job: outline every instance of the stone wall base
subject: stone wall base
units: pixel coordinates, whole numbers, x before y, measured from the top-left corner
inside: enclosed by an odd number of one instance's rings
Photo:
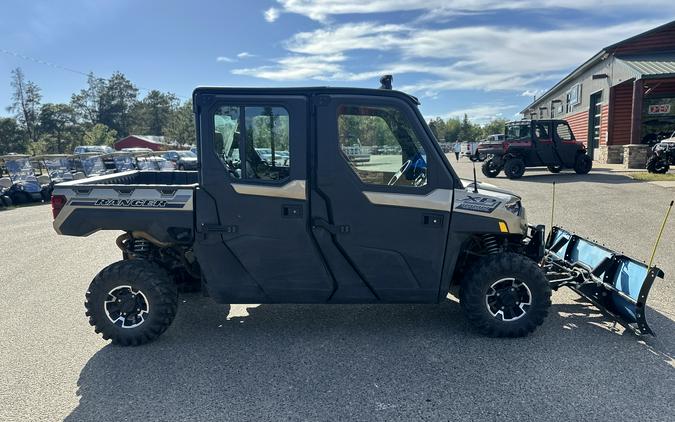
[[[633,169],[641,168],[644,169],[650,152],[650,149],[648,145],[640,145],[636,144],[634,145],[625,145],[623,152],[623,163],[626,168]]]
[[[623,164],[623,167],[628,169],[643,168],[645,167],[647,159],[650,153],[650,148],[646,145],[612,145],[608,146],[600,146],[595,151],[595,162],[602,164]]]

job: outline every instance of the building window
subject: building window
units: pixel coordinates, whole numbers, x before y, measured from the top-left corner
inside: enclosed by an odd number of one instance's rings
[[[555,105],[552,101],[550,105],[550,111],[551,109],[550,115],[551,119],[555,118]]]
[[[428,173],[426,160],[427,154],[406,116],[399,110],[393,107],[377,107],[357,105],[343,105],[338,108],[338,138],[342,154],[354,172],[364,183],[378,185],[421,187],[426,186]]]
[[[219,108],[214,115],[214,147],[216,153],[225,165],[231,177],[238,179],[280,181],[288,178],[290,173],[289,116],[286,108],[275,106],[249,106],[227,105]]]

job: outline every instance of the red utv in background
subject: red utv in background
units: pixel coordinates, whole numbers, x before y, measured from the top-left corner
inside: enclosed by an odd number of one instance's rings
[[[491,178],[495,177],[503,170],[506,176],[511,179],[521,178],[527,167],[547,167],[551,173],[557,173],[566,168],[572,169],[579,174],[586,174],[592,169],[592,160],[588,155],[584,144],[576,140],[568,123],[563,120],[524,120],[505,124],[505,140],[482,143],[478,146],[477,154],[489,156],[482,166],[482,171],[485,176]]]

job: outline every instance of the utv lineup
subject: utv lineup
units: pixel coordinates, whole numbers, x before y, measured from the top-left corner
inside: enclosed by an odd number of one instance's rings
[[[119,345],[139,345],[155,339],[169,327],[177,311],[179,286],[194,285],[218,303],[345,303],[437,303],[445,301],[449,292],[456,294],[466,315],[477,331],[490,336],[523,337],[543,323],[551,304],[551,290],[568,285],[634,332],[651,333],[644,316],[644,304],[653,279],[663,273],[555,227],[545,241],[543,226],[528,225],[521,197],[490,185],[460,179],[453,170],[418,109],[417,98],[391,89],[391,77],[384,77],[382,89],[344,88],[197,88],[192,95],[197,122],[198,171],[130,171],[56,185],[52,200],[55,230],[62,235],[85,236],[100,230],[124,230],[117,242],[123,259],[103,269],[92,281],[86,293],[86,314],[97,333]],[[364,165],[344,150],[357,138],[364,149],[384,144],[381,135],[401,146],[396,155],[378,155],[377,162]],[[289,159],[279,159],[277,152],[289,153]]]
[[[572,169],[579,174],[586,174],[592,169],[592,159],[587,155],[584,143],[576,141],[571,129],[565,120],[525,120],[508,123],[505,128],[505,136],[502,142],[496,141],[483,143],[478,146],[477,155],[489,156],[482,166],[482,172],[486,177],[494,178],[503,170],[506,176],[511,179],[517,179],[522,177],[527,167],[547,167],[551,173],[558,173],[563,169]]]
[[[652,147],[652,154],[646,164],[646,168],[650,173],[663,174],[667,173],[669,170],[671,165],[675,165],[675,132],[669,137],[671,138],[664,139]]]

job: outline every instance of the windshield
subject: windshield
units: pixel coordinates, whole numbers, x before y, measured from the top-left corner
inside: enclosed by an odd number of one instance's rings
[[[16,158],[5,161],[5,166],[10,176],[13,181],[23,181],[31,179],[31,180],[35,179],[34,171],[28,158]]]
[[[135,169],[135,166],[132,157],[127,155],[120,156],[114,156],[113,159],[116,171],[121,172]]]
[[[196,154],[190,151],[180,151],[176,153],[178,154],[178,156],[182,158],[197,158]]]
[[[81,158],[82,165],[85,175],[89,176],[92,175],[99,175],[104,174],[106,170],[103,162],[99,155],[93,157]]]
[[[44,164],[48,171],[50,179],[72,180],[72,174],[70,171],[69,160],[65,157],[56,158],[44,159]]]
[[[156,157],[137,157],[137,165],[139,170],[150,170],[171,171],[175,169],[174,165],[172,162],[165,159],[161,157]]]
[[[528,122],[527,124],[517,125],[510,125],[506,126],[506,140],[508,141],[512,140],[529,139],[530,137],[530,126]]]

